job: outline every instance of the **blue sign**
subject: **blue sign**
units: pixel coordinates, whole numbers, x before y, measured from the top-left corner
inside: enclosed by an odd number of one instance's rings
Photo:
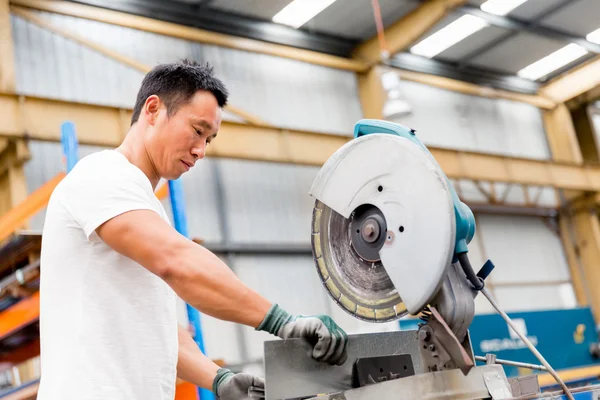
[[[578,309],[540,311],[513,313],[508,314],[518,327],[521,333],[525,334],[550,364],[557,370],[600,364],[600,360],[594,359],[590,353],[590,345],[599,341],[593,317],[590,308],[576,308]],[[500,359],[537,364],[541,364],[525,345],[509,327],[499,314],[495,314],[476,315],[469,329],[472,344],[475,355],[484,356],[489,353],[495,354]],[[400,321],[401,330],[415,329],[418,321],[412,320]],[[513,376],[522,375],[518,368],[504,366],[507,376]]]

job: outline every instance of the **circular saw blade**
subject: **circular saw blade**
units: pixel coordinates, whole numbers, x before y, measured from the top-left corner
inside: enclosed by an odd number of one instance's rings
[[[350,227],[353,216],[348,219],[339,214],[321,202],[317,200],[313,209],[312,232],[312,247],[318,273],[329,295],[346,311],[356,318],[371,322],[387,322],[395,320],[407,314],[406,308],[380,260],[370,261],[361,258],[352,244]]]

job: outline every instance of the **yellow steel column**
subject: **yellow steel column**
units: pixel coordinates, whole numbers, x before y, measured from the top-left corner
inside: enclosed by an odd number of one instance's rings
[[[9,6],[9,0],[0,0],[0,91],[7,92],[15,92],[15,74],[14,55]]]
[[[27,196],[27,190],[24,169],[24,163],[31,158],[26,143],[22,140],[16,140],[0,139],[0,215],[2,215],[23,201]]]
[[[382,69],[379,67],[374,67],[365,73],[358,75],[359,85],[359,94],[364,118],[377,119],[383,119],[383,108],[387,99],[387,94],[384,89],[381,80]]]
[[[596,134],[588,104],[584,104],[570,110],[573,123],[584,161],[596,162],[600,161],[599,158],[598,144],[596,138]]]
[[[543,115],[544,123],[547,139],[551,152],[553,161],[570,162],[581,163],[583,159],[582,156],[574,125],[569,110],[564,104],[560,104],[552,110],[544,110]]]
[[[561,238],[569,266],[573,285],[579,305],[588,305],[592,308],[596,322],[600,322],[600,291],[589,290],[591,286],[600,281],[600,226],[597,215],[593,195],[587,196],[583,192],[569,191],[559,191],[562,205],[559,216],[560,222]],[[565,105],[561,104],[553,110],[543,111],[544,121],[547,138],[552,154],[553,161],[581,163],[584,159],[583,154],[589,154],[588,141],[580,141],[577,128],[581,128],[584,124],[574,123],[573,116]]]

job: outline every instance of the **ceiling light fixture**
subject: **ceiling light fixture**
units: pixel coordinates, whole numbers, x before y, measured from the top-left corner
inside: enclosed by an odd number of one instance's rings
[[[586,39],[591,42],[598,44],[600,44],[600,29],[598,29],[590,33],[586,36]]]
[[[496,15],[503,16],[507,14],[513,10],[527,1],[528,0],[488,0],[480,6],[481,10]]]
[[[272,21],[278,23],[290,26],[297,29],[313,18],[337,0],[294,0],[276,14],[272,19]]]
[[[586,49],[579,45],[572,43],[564,47],[537,61],[519,71],[517,74],[521,77],[528,79],[535,80],[539,79],[560,68],[580,58],[588,53]]]
[[[471,15],[464,15],[450,24],[431,35],[414,46],[410,50],[412,53],[429,58],[433,57],[478,31],[488,26],[487,22],[479,17]]]

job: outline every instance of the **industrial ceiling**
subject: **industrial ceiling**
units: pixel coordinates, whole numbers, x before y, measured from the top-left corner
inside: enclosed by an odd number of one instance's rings
[[[484,12],[480,7],[488,0],[469,0],[464,5],[457,7],[418,40],[422,40],[468,15],[484,21],[484,27],[433,56],[427,57],[411,53],[410,49],[393,55],[388,61],[390,65],[405,69],[433,74],[519,92],[532,93],[543,83],[591,59],[600,54],[600,38],[597,43],[586,39],[587,35],[600,28],[600,0],[516,0],[520,4],[503,16]],[[377,35],[372,0],[337,0],[298,29],[273,22],[272,18],[292,1],[290,0],[84,0],[79,2],[169,21],[213,31],[297,47],[349,58],[354,49],[362,42]],[[577,47],[573,61],[540,76],[523,74],[522,70],[533,63],[569,45]],[[388,27],[428,0],[378,0],[384,27]]]

